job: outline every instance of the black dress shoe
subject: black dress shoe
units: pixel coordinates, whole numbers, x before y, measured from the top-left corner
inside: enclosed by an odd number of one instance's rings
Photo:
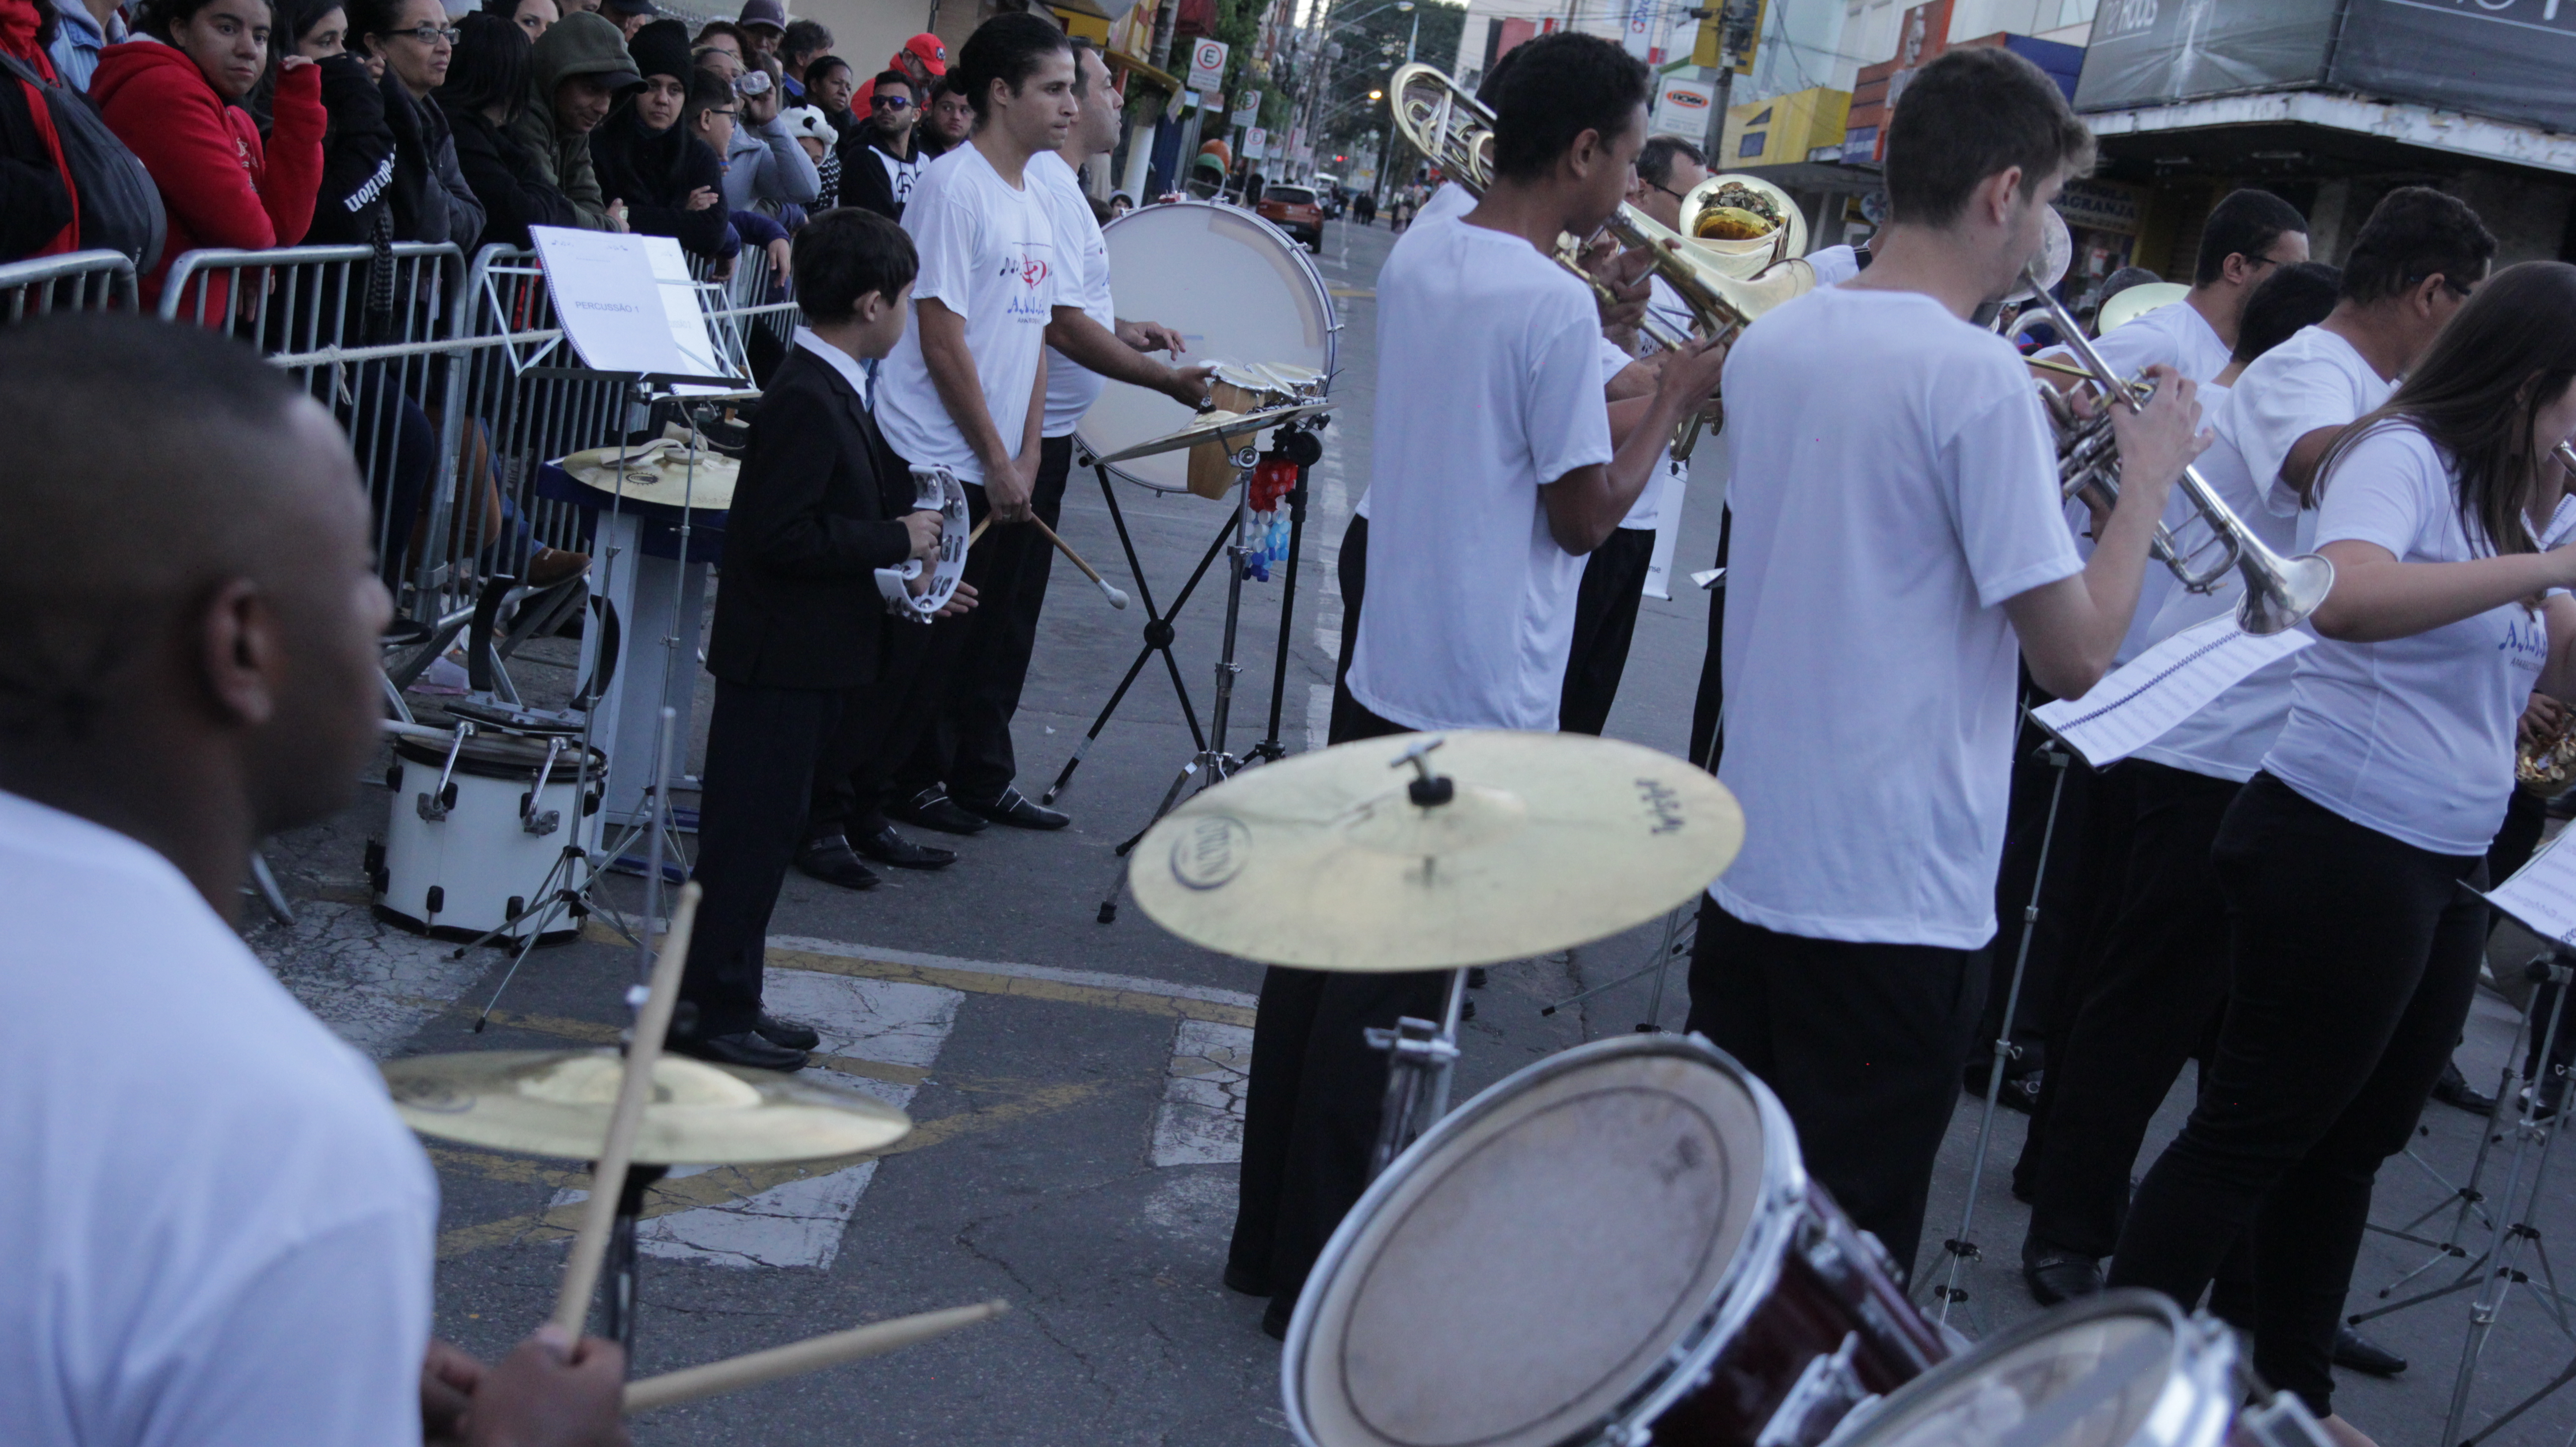
[[[894,817],[924,828],[957,835],[974,835],[988,827],[987,822],[962,808],[938,787],[924,790],[889,811]]]
[[[893,867],[918,870],[937,870],[955,862],[958,856],[954,850],[920,844],[903,837],[889,824],[859,835],[850,841],[854,848],[869,859]]]
[[[2331,1350],[2331,1358],[2334,1365],[2379,1377],[2394,1377],[2407,1369],[2408,1360],[2365,1337],[2349,1325],[2338,1325]]]
[[[1068,814],[1038,804],[1027,799],[1014,788],[1006,788],[998,798],[988,803],[961,799],[952,802],[973,814],[994,822],[1028,830],[1059,830],[1070,823]]]
[[[2100,1293],[2104,1288],[2103,1272],[2097,1259],[2050,1245],[2027,1235],[2022,1247],[2023,1277],[2035,1301],[2043,1307]]]
[[[1294,1298],[1284,1295],[1274,1295],[1265,1311],[1260,1324],[1263,1333],[1275,1340],[1285,1341],[1292,1320],[1295,1303]]]
[[[790,1050],[812,1051],[820,1045],[820,1036],[816,1031],[806,1026],[780,1020],[764,1011],[759,1014],[754,1030],[758,1036],[774,1045]]]
[[[1254,1297],[1268,1297],[1274,1294],[1267,1273],[1229,1261],[1223,1271],[1223,1284],[1230,1290]]]
[[[809,1062],[805,1050],[788,1048],[772,1043],[754,1029],[742,1032],[712,1037],[674,1037],[666,1047],[675,1053],[710,1062],[786,1072],[801,1069]]]
[[[2431,1092],[2432,1099],[2480,1116],[2488,1116],[2494,1111],[2496,1097],[2481,1092],[2469,1083],[2455,1063],[2447,1061]]]
[[[872,889],[880,883],[880,877],[861,862],[844,836],[834,835],[808,842],[798,853],[794,862],[801,872],[825,882],[860,891]]]

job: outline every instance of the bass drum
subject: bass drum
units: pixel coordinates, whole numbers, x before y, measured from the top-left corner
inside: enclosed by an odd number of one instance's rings
[[[1373,1183],[1330,1240],[1302,1291],[1287,1337],[1281,1377],[1291,1431],[1306,1447],[1754,1447],[1818,1447],[1856,1405],[1910,1380],[1947,1354],[1937,1330],[1908,1304],[1874,1247],[1805,1175],[1785,1109],[1764,1085],[1703,1039],[1655,1035],[1600,1040],[1537,1063],[1494,1085],[1438,1124]]]
[[[1325,282],[1303,247],[1252,214],[1238,208],[1194,200],[1141,207],[1103,226],[1111,268],[1115,312],[1120,318],[1157,321],[1180,333],[1188,346],[1181,363],[1287,364],[1323,374],[1317,397],[1329,389],[1340,323]],[[1111,384],[1082,420],[1075,435],[1090,456],[1104,456],[1176,431],[1196,414],[1175,400],[1141,387]],[[1107,465],[1112,473],[1159,492],[1189,491],[1189,452],[1174,451]]]

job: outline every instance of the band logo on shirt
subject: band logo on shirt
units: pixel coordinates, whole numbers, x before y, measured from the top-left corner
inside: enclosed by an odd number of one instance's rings
[[[1007,279],[1015,277],[1021,284],[1019,289],[1011,294],[1007,306],[1008,314],[1021,319],[1043,322],[1051,319],[1051,308],[1039,302],[1043,287],[1051,273],[1051,267],[1047,259],[1032,249],[1004,258],[995,275]]]
[[[2516,665],[2537,671],[2545,665],[2548,655],[2548,641],[2545,625],[2537,620],[2509,622],[2504,638],[2498,645],[2499,651],[2512,651]]]

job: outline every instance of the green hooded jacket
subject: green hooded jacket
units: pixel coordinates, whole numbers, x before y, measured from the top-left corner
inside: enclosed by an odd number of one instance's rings
[[[530,150],[545,178],[572,201],[584,229],[611,230],[590,152],[590,134],[565,132],[558,124],[554,102],[557,88],[568,76],[596,75],[617,89],[640,83],[640,77],[616,25],[594,12],[573,11],[547,30],[533,47],[530,62],[530,103],[511,125],[511,134]]]

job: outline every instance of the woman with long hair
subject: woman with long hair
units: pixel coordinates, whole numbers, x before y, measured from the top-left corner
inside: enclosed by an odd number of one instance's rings
[[[2228,904],[2232,997],[2191,1119],[2140,1186],[2117,1247],[2110,1285],[2146,1285],[2195,1303],[2230,1245],[2250,1230],[2256,1274],[2255,1368],[2272,1384],[2297,1392],[2343,1443],[2368,1440],[2331,1413],[2329,1354],[2383,1160],[2404,1146],[2462,1027],[2474,992],[2487,924],[2485,855],[2514,787],[2515,725],[2533,691],[2576,695],[2575,548],[2540,545],[2569,480],[2551,453],[2576,430],[2576,266],[2541,261],[2511,267],[2477,288],[2477,277],[2439,278],[2446,298],[2474,291],[2390,400],[2343,431],[2320,466],[2316,541],[2337,579],[2311,621],[2320,641],[2297,656],[2290,716],[2257,772],[2227,809],[2211,856]]]
[[[490,245],[530,246],[529,226],[578,227],[580,218],[570,199],[548,181],[535,159],[511,133],[511,124],[528,101],[531,42],[524,27],[502,14],[488,11],[463,17],[446,77],[432,97],[449,123],[461,175],[485,209],[485,227],[468,252]]]
[[[107,48],[91,88],[107,126],[141,159],[160,191],[168,220],[163,259],[141,287],[147,304],[156,302],[170,264],[190,249],[209,247],[261,249],[298,244],[311,224],[320,183],[325,122],[317,69],[299,54],[277,60],[273,127],[265,139],[243,104],[270,65],[271,6],[264,0],[155,0],[142,21],[147,37]],[[190,315],[220,326],[228,316],[229,292],[220,278],[211,280]]]

